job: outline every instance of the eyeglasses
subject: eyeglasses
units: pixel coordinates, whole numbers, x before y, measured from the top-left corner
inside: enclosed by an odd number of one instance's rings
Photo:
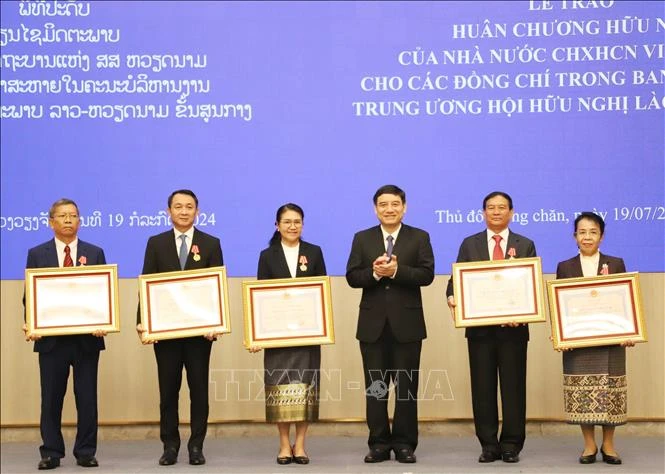
[[[287,227],[291,227],[293,224],[293,226],[298,227],[302,226],[303,223],[302,220],[281,220],[280,223],[281,224]]]

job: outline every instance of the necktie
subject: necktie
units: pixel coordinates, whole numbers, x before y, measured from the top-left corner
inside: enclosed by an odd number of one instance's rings
[[[187,247],[186,238],[188,237],[184,234],[182,234],[178,237],[181,239],[181,243],[179,251],[179,258],[181,269],[184,270],[186,263],[188,254]]]
[[[393,248],[393,241],[394,239],[392,235],[388,235],[386,238],[387,242],[386,255],[390,262],[390,260],[392,256]]]
[[[504,254],[502,250],[500,245],[500,241],[503,240],[501,236],[497,234],[492,237],[493,238],[495,242],[495,246],[493,250],[492,260],[503,260],[504,258]]]
[[[64,250],[65,254],[65,256],[63,264],[64,267],[73,267],[73,261],[71,255],[71,250],[70,248],[67,244]]]

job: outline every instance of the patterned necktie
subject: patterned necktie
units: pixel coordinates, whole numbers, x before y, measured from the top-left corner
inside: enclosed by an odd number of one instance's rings
[[[393,250],[393,241],[394,239],[392,235],[388,235],[386,238],[387,242],[386,254],[389,260],[391,259]]]
[[[503,260],[504,258],[504,254],[501,248],[500,243],[501,239],[503,238],[499,235],[497,234],[492,237],[493,238],[495,242],[495,246],[493,251],[492,260]]]
[[[70,247],[66,244],[64,251],[65,252],[65,256],[63,264],[64,267],[73,267],[73,261],[71,255],[71,251]]]
[[[184,270],[186,264],[188,253],[187,248],[186,237],[188,237],[184,234],[182,234],[178,237],[181,239],[181,243],[179,251],[179,258],[181,269]]]

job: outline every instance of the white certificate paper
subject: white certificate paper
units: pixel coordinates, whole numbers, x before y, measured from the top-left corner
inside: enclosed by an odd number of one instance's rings
[[[455,327],[463,327],[502,325],[516,323],[544,322],[546,319],[543,298],[542,270],[540,257],[523,258],[493,261],[461,262],[453,264],[453,284],[456,303],[455,310]]]
[[[79,334],[90,334],[96,331],[119,332],[117,264],[59,268],[32,268],[25,271],[26,290],[25,295],[27,335],[51,336]]]
[[[213,332],[226,333],[230,332],[230,324],[228,304],[228,291],[225,266],[193,270],[143,275],[139,276],[141,320],[144,339],[156,340],[200,336]]]
[[[312,288],[290,288],[265,290],[257,293],[254,298],[255,318],[255,337],[258,339],[287,337],[296,333],[300,336],[314,336],[323,334],[324,330],[323,306],[320,291],[316,286]]]
[[[243,301],[245,334],[244,341],[245,346],[265,348],[330,344],[335,343],[330,280],[327,276],[243,281]]]

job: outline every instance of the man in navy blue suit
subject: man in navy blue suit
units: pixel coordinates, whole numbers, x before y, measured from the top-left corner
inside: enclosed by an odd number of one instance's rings
[[[70,365],[73,369],[74,389],[77,411],[77,432],[73,451],[77,464],[84,467],[98,467],[96,457],[98,419],[97,404],[97,387],[99,352],[104,349],[104,331],[97,331],[91,334],[54,336],[43,337],[32,335],[26,339],[34,341],[34,351],[39,354],[41,401],[40,429],[43,443],[40,447],[41,458],[37,469],[44,470],[56,468],[65,454],[65,447],[61,429],[62,408],[67,387]],[[61,267],[87,265],[101,265],[106,263],[104,253],[101,248],[79,240],[77,236],[80,225],[78,208],[75,202],[69,199],[59,199],[49,209],[49,224],[54,233],[54,238],[29,250],[26,268]]]

